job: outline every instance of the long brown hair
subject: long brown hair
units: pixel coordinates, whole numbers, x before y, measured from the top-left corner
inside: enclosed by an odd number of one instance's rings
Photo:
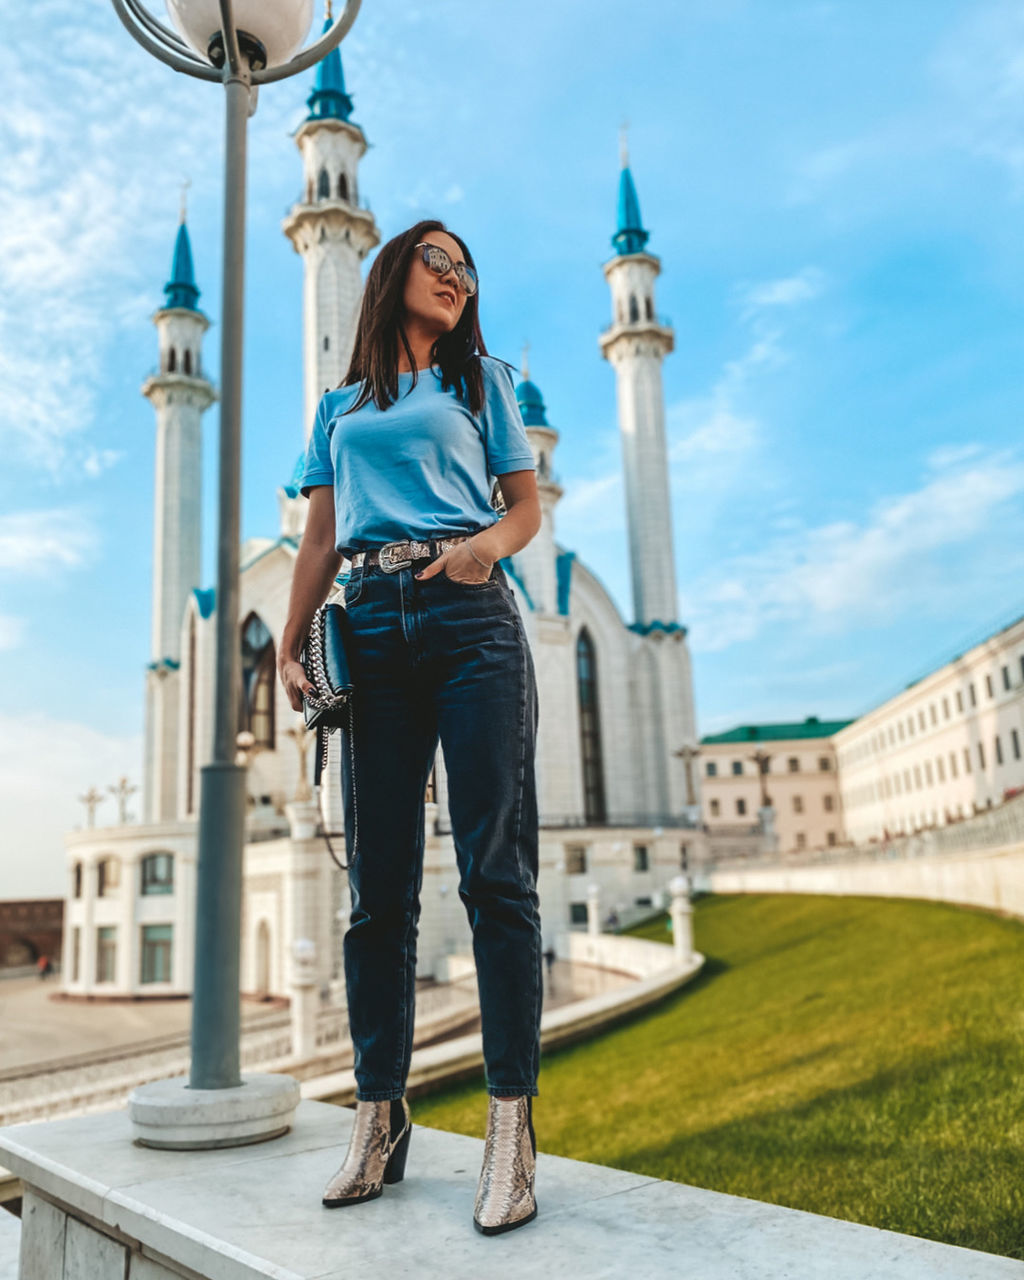
[[[339,386],[364,383],[354,403],[346,412],[353,412],[372,398],[379,409],[384,410],[398,399],[398,356],[400,340],[413,370],[413,386],[418,380],[415,360],[402,319],[404,289],[414,248],[428,231],[444,231],[459,244],[467,264],[476,268],[471,253],[463,240],[437,219],[421,220],[384,244],[370,268],[364,289],[353,350],[348,370]],[[478,313],[479,292],[467,298],[456,327],[439,337],[431,347],[430,359],[441,367],[443,389],[456,388],[459,396],[467,400],[471,412],[478,415],[484,403],[483,379],[479,356],[488,354],[480,329]]]

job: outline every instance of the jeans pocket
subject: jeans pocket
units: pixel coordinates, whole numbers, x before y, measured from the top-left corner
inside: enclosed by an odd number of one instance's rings
[[[362,567],[352,571],[344,586],[344,603],[347,608],[356,603],[360,596],[363,588],[364,571]]]

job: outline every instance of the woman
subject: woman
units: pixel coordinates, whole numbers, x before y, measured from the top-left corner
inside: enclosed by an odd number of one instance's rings
[[[533,456],[517,406],[508,365],[487,355],[479,324],[476,268],[465,244],[437,221],[421,221],[382,247],[367,277],[350,367],[343,383],[320,400],[300,488],[310,501],[279,658],[279,673],[294,710],[311,687],[298,659],[311,619],[333,584],[343,554],[353,561],[344,596],[355,639],[352,747],[343,741],[342,785],[352,907],[344,948],[350,1029],[354,1045],[357,1109],[347,1157],[322,1197],[325,1207],[362,1203],[402,1178],[412,1129],[405,1092],[413,1039],[417,927],[424,852],[424,795],[439,739],[443,749],[461,898],[472,926],[489,1100],[484,1156],[474,1207],[474,1225],[486,1235],[507,1231],[535,1218],[532,1097],[537,1095],[542,991],[535,752],[538,706],[533,662],[518,611],[500,561],[528,544],[541,525]],[[500,520],[491,501],[490,476],[497,477],[506,513]]]

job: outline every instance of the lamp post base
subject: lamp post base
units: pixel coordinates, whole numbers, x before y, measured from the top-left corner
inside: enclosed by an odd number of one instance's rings
[[[289,1076],[274,1074],[257,1074],[244,1077],[241,1086],[222,1089],[190,1089],[187,1076],[156,1081],[137,1087],[129,1097],[129,1109],[134,1141],[143,1146],[174,1150],[198,1150],[248,1145],[281,1136],[291,1128],[295,1110],[300,1100],[299,1083]]]

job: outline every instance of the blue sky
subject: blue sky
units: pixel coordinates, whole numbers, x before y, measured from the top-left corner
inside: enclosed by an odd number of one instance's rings
[[[657,308],[675,327],[676,349],[663,365],[681,620],[689,626],[701,733],[755,720],[857,716],[1024,609],[1024,239],[1024,13],[1002,0],[915,0],[899,6],[765,0],[522,3],[501,13],[467,0],[368,0],[342,50],[348,86],[370,143],[360,182],[386,239],[420,216],[439,215],[470,242],[480,268],[482,321],[490,350],[517,363],[523,339],[560,440],[554,463],[567,493],[557,509],[557,537],[596,570],[628,619],[630,602],[614,379],[596,343],[610,308],[602,268],[615,224],[619,128],[624,119],[650,249],[662,259]],[[0,683],[0,896],[62,892],[63,831],[82,822],[81,792],[141,776],[142,705],[149,636],[154,417],[138,388],[155,361],[154,311],[169,269],[181,180],[190,178],[189,219],[203,310],[215,321],[204,346],[208,369],[218,365],[222,93],[169,71],[134,46],[108,5],[0,0],[6,39],[0,51],[0,446],[0,652],[9,678]],[[243,536],[277,534],[276,495],[302,446],[301,265],[279,226],[300,188],[300,160],[290,135],[302,118],[310,77],[265,88],[250,128]],[[213,584],[216,410],[205,415],[204,586]],[[109,799],[97,821],[116,818]]]

